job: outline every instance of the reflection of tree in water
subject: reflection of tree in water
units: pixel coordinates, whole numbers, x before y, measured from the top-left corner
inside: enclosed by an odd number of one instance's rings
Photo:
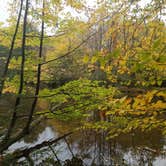
[[[142,134],[138,132],[138,133],[133,136],[129,134],[130,135],[121,136],[113,140],[106,141],[106,132],[97,133],[93,131],[80,131],[79,134],[74,134],[70,137],[66,137],[70,147],[69,148],[64,139],[57,144],[51,145],[52,149],[48,146],[42,149],[40,149],[31,154],[31,156],[36,163],[41,163],[46,165],[50,162],[55,164],[59,159],[64,165],[65,161],[62,161],[64,156],[69,158],[71,162],[73,162],[72,158],[76,156],[80,159],[82,159],[85,166],[85,163],[90,166],[93,165],[110,166],[121,165],[125,166],[126,165],[130,166],[137,165],[143,166],[147,164],[152,165],[155,160],[157,156],[162,156],[160,152],[162,151],[165,143],[162,138],[161,133],[156,131],[146,134]],[[55,153],[58,157],[58,160],[55,155]]]
[[[122,135],[112,140],[106,140],[107,134],[106,132],[102,131],[100,133],[90,130],[81,130],[67,137],[67,141],[69,144],[71,152],[64,139],[60,141],[56,144],[51,145],[60,160],[72,159],[71,150],[75,157],[76,156],[84,161],[88,165],[108,165],[110,166],[121,165],[125,166],[126,163],[129,166],[138,165],[143,166],[147,164],[151,165],[157,157],[162,156],[161,151],[163,151],[163,146],[165,145],[165,141],[160,132],[158,131],[153,131],[148,133],[144,133],[138,132],[134,134]],[[67,131],[71,131],[73,127],[75,128],[78,124],[71,125],[66,124],[62,124],[55,120],[51,121],[51,123],[47,122],[43,122],[41,125],[36,127],[31,135],[25,138],[24,141],[27,143],[31,143],[37,140],[40,133],[44,130],[46,126],[51,126],[52,130],[56,134],[60,136],[67,132]],[[57,159],[52,151],[49,147],[45,147],[34,152],[31,155],[35,163],[41,163],[46,165],[50,162],[55,162],[56,164]]]
[[[8,121],[5,119],[8,119],[11,113],[12,108],[14,103],[15,97],[13,96],[7,97],[9,96],[0,96],[0,131],[3,130],[8,127]]]
[[[13,110],[14,105],[16,97],[17,96],[11,95],[13,94],[8,94],[8,95],[0,97],[0,131],[3,130],[9,126],[8,121],[6,121],[10,116]],[[17,108],[19,118],[17,119],[16,128],[15,126],[15,131],[17,131],[21,128],[23,128],[25,121],[26,123],[28,113],[31,108],[31,106],[33,99],[22,99],[22,103],[18,109]],[[37,141],[38,136],[46,127],[45,121],[39,124],[39,125],[35,127],[31,134],[27,135],[24,139],[26,143],[31,143]],[[38,104],[36,110],[40,111],[47,107],[47,103],[43,101],[41,103],[39,99]]]
[[[24,139],[25,143],[32,143],[37,141],[40,133],[43,133],[41,132],[45,130],[43,129],[45,129],[47,125],[44,123],[40,123],[38,126],[34,127],[33,132],[32,130],[31,134],[25,136]]]
[[[84,160],[88,160],[89,157],[91,161],[91,162],[96,164],[99,165],[108,165],[110,162],[112,165],[121,164],[126,164],[124,163],[131,165],[136,162],[136,165],[142,165],[149,164],[154,162],[156,157],[160,156],[163,149],[164,143],[162,136],[159,132],[153,132],[148,134],[144,134],[138,133],[134,136],[128,135],[119,137],[119,138],[110,141],[106,141],[105,139],[106,137],[106,133],[102,132],[98,134],[94,132],[85,132],[83,137],[82,135],[82,139],[83,138],[79,144],[78,148],[79,154],[80,154]]]

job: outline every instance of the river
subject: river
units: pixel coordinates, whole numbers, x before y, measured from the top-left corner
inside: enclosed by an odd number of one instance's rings
[[[119,166],[123,165],[132,166],[166,166],[166,156],[164,152],[166,151],[166,138],[161,135],[160,131],[153,131],[146,134],[140,133],[124,135],[112,140],[106,140],[106,133],[101,131],[100,133],[90,130],[83,130],[81,129],[64,139],[61,140],[56,144],[51,145],[51,150],[49,146],[35,151],[30,155],[36,165],[51,165],[51,159],[59,160],[63,163],[68,159],[75,157],[80,158],[83,162],[84,165],[91,166]],[[30,135],[17,142],[11,146],[9,148],[6,152],[7,153],[20,149],[31,147],[41,143],[44,141],[56,138],[78,127],[80,122],[72,121],[68,122],[64,122],[54,119],[48,119],[42,121],[33,131]],[[8,113],[12,107],[12,99],[8,100],[4,99],[0,101],[0,125],[1,129],[6,125],[5,116],[7,119]],[[18,165],[28,165],[27,160],[22,158],[18,161]],[[47,107],[47,104],[42,101],[38,103],[38,108],[42,109]],[[27,102],[23,107],[27,108],[28,104]]]

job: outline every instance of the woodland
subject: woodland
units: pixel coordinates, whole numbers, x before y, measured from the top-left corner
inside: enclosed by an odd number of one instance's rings
[[[99,134],[104,133],[105,141],[109,140],[114,141],[126,135],[130,137],[145,135],[149,133],[156,132],[154,139],[159,135],[165,141],[166,129],[166,14],[166,0],[151,0],[147,1],[137,0],[97,0],[95,1],[86,0],[9,0],[9,11],[10,15],[7,21],[7,26],[0,22],[0,133],[0,165],[36,165],[30,153],[44,147],[49,147],[55,158],[43,161],[43,165],[53,165],[80,166],[85,165],[81,159],[74,156],[68,141],[67,145],[73,156],[72,159],[61,162],[52,146],[59,141],[75,133],[82,131],[90,131]],[[43,142],[34,146],[23,149],[17,149],[10,153],[8,148],[26,137],[30,137],[34,131],[40,130],[40,124],[49,119],[55,123],[54,127],[58,126],[56,122],[61,123],[61,128],[64,129],[63,123],[69,125],[76,122],[75,126],[57,137]],[[166,155],[166,149],[156,149],[153,146],[141,148],[145,151],[157,154],[161,153],[164,159]],[[26,162],[21,163],[20,158],[25,158]],[[105,165],[98,162],[93,165]],[[122,165],[129,165],[124,160]],[[112,166],[116,166],[115,162]]]

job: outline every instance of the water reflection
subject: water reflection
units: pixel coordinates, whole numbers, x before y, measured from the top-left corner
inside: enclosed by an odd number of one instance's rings
[[[124,135],[114,140],[105,140],[106,136],[106,132],[97,133],[93,131],[83,131],[83,130],[74,134],[67,138],[71,151],[70,150],[67,144],[64,140],[59,141],[56,145],[52,145],[52,147],[56,153],[59,160],[63,162],[68,159],[72,159],[73,155],[78,157],[82,159],[85,165],[92,166],[92,165],[103,166],[114,166],[119,165],[126,166],[124,165],[133,166],[165,166],[166,164],[165,154],[163,153],[166,147],[165,144],[166,144],[165,140],[161,135],[159,131],[152,132],[147,134],[138,133],[134,135]],[[42,125],[37,127],[41,129],[33,132],[31,137],[27,137],[23,140],[12,145],[9,149],[10,151],[26,146],[30,147],[40,143],[46,140],[57,137],[70,130],[75,125],[68,125],[64,123],[53,120],[49,120]],[[48,146],[32,153],[31,156],[37,165],[42,163],[43,165],[47,160],[48,158],[52,158],[56,159],[53,153]]]
[[[25,137],[25,138],[18,142],[17,142],[8,148],[8,152],[11,152],[21,148],[26,148],[34,146],[43,142],[44,141],[49,140],[58,136],[57,135],[56,132],[55,134],[51,127],[47,126],[49,127],[44,128],[40,128],[40,127],[39,125],[40,130],[34,130],[33,134]]]
[[[133,166],[166,166],[166,156],[164,152],[166,149],[166,138],[163,138],[160,131],[154,131],[147,134],[144,134],[140,132],[133,134],[126,135],[122,135],[114,140],[110,140],[106,141],[106,134],[104,131],[99,133],[92,131],[84,131],[82,130],[75,133],[69,137],[67,137],[67,144],[65,140],[60,140],[57,144],[51,145],[53,149],[57,156],[54,154],[50,147],[45,147],[32,153],[31,156],[35,163],[35,165],[51,165],[52,159],[56,160],[59,159],[63,164],[65,160],[73,158],[74,155],[83,160],[83,164],[89,166],[114,166],[119,165],[126,166],[124,165]],[[72,130],[80,125],[78,121],[65,123],[53,119],[51,120],[46,120],[36,127],[30,135],[25,137],[20,141],[10,146],[7,152],[11,152],[17,149],[25,147],[31,147],[44,141],[52,139],[62,135]],[[13,104],[14,99],[12,97],[7,100],[4,98],[0,100],[0,130],[4,128],[8,125],[6,120],[9,116],[14,103]],[[47,103],[40,101],[37,110],[42,110],[47,107]],[[31,101],[27,100],[24,106],[24,111],[29,109],[28,107]],[[18,165],[28,165],[27,160],[20,160]],[[21,126],[22,122],[18,125]]]

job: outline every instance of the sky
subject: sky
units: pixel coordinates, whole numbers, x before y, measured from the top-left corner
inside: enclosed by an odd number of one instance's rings
[[[3,22],[5,26],[6,24],[7,26],[7,22],[6,21],[9,16],[8,9],[8,3],[14,1],[12,0],[0,0],[0,8],[1,6],[0,15],[0,22]],[[86,0],[89,5],[91,6],[92,5],[93,6],[95,1],[97,0]]]
[[[8,9],[8,3],[14,1],[12,0],[0,0],[0,8],[1,6],[0,15],[0,22],[3,22],[5,26],[6,24],[7,26],[7,22],[6,21],[9,16]],[[141,6],[144,6],[145,4],[150,2],[152,0],[141,0]],[[89,6],[94,5],[94,2],[97,0],[86,0]]]
[[[9,14],[7,10],[8,6],[8,2],[10,2],[10,0],[0,0],[0,4],[1,8],[0,13],[0,22],[4,22],[5,23],[7,18],[9,17]]]

